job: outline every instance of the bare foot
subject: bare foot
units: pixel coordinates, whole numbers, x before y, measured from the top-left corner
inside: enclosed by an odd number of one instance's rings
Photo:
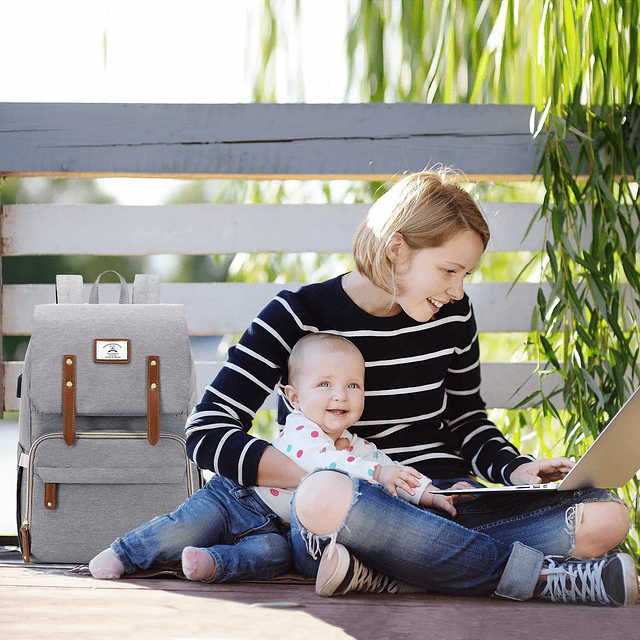
[[[216,567],[212,557],[204,550],[196,547],[187,547],[183,550],[182,557],[182,568],[186,578],[192,581],[209,581],[213,579]]]
[[[124,567],[111,548],[107,548],[91,560],[89,564],[89,569],[93,577],[99,579],[118,579],[123,575],[125,571]]]

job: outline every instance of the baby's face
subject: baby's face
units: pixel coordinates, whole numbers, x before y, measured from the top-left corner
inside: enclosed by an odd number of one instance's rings
[[[335,441],[340,437],[343,431],[355,423],[361,415],[364,407],[364,364],[359,352],[353,349],[329,350],[317,344],[307,349],[298,379],[294,385],[297,398],[293,400],[294,407],[315,423]]]

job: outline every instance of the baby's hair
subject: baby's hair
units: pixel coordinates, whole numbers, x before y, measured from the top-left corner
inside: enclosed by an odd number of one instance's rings
[[[320,332],[307,334],[298,340],[294,346],[289,357],[288,364],[288,380],[289,384],[293,384],[303,367],[302,365],[306,350],[311,346],[318,345],[327,350],[334,352],[343,352],[351,350],[359,355],[363,362],[364,368],[364,360],[358,348],[349,340],[343,337],[333,334]]]
[[[473,197],[457,184],[455,179],[446,169],[438,172],[428,171],[413,173],[404,177],[371,206],[367,215],[354,236],[353,243],[353,254],[357,270],[375,285],[388,293],[395,294],[396,290],[393,267],[385,252],[394,234],[400,233],[411,250],[440,247],[462,232],[471,230],[477,233],[486,249],[490,236],[489,228],[478,203]]]

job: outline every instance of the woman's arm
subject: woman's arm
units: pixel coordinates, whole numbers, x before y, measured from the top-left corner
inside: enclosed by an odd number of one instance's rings
[[[245,486],[264,484],[275,486],[290,485],[298,472],[285,460],[280,468],[277,455],[269,451],[269,443],[248,434],[255,414],[269,394],[278,388],[282,376],[286,374],[286,364],[292,345],[305,333],[293,311],[295,294],[280,293],[255,319],[237,344],[229,350],[228,360],[216,378],[207,388],[200,403],[195,407],[187,422],[186,429],[188,455],[199,467],[229,478]],[[282,304],[280,296],[287,296],[287,304]],[[278,468],[282,473],[282,480],[278,481]]]
[[[487,415],[486,406],[481,396],[480,357],[477,329],[472,307],[462,333],[445,382],[448,396],[448,421],[451,431],[456,437],[460,451],[464,458],[469,461],[475,474],[490,482],[511,484],[510,477],[516,468],[533,460],[532,456],[523,456],[503,435]]]
[[[270,446],[265,449],[258,465],[257,480],[257,484],[261,486],[268,486],[289,489],[296,488],[307,472],[298,466],[291,458],[279,451],[274,446]]]

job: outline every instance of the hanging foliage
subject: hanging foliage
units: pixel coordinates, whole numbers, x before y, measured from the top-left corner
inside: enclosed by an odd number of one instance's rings
[[[544,285],[539,291],[537,312],[533,327],[541,330],[534,334],[541,359],[563,378],[558,395],[562,402],[540,392],[544,413],[558,417],[562,423],[567,454],[581,455],[640,382],[638,317],[640,313],[640,277],[638,273],[638,239],[640,231],[640,205],[637,186],[640,178],[640,106],[638,102],[638,4],[618,0],[591,2],[577,1],[561,3],[561,10],[546,11],[540,31],[547,41],[546,60],[552,82],[540,128],[543,149],[539,170],[546,193],[539,215],[548,225],[549,235],[543,254],[545,258]],[[635,505],[635,528],[638,532],[638,479],[620,492]],[[637,555],[637,541],[629,539],[626,547]]]

